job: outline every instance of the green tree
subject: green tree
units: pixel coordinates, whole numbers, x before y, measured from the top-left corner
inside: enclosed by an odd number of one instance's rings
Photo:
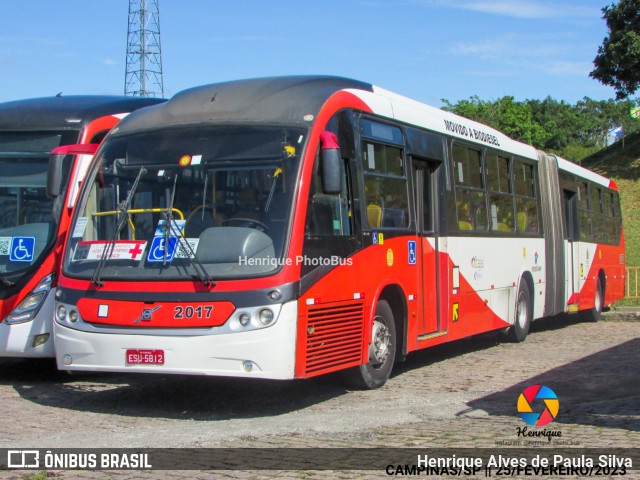
[[[462,100],[454,104],[443,98],[444,109],[490,126],[521,142],[529,144],[548,153],[552,153],[577,162],[606,146],[610,130],[622,125],[625,136],[640,131],[640,121],[631,117],[628,111],[635,105],[638,99],[617,101],[613,99],[598,101],[585,97],[574,105],[548,97],[543,100],[527,100],[523,102],[516,102],[513,97],[506,96],[494,101],[481,100],[477,95],[466,100]]]
[[[462,100],[454,104],[443,98],[443,109],[490,126],[521,142],[536,145],[544,135],[544,131],[532,119],[532,112],[528,103],[516,102],[512,96],[506,96],[494,101],[481,100],[477,95],[466,100]]]
[[[616,98],[619,100],[634,94],[640,86],[640,0],[620,0],[617,5],[606,6],[602,10],[608,29],[608,34],[604,39],[602,44],[598,49],[598,53],[594,61],[595,68],[589,75],[606,85],[612,86],[616,92]]]
[[[564,150],[575,141],[575,133],[581,130],[582,119],[576,113],[574,107],[563,101],[558,102],[550,97],[541,101],[537,100],[527,100],[532,112],[532,120],[544,132],[538,136],[537,142],[532,144],[537,148],[544,150],[550,153],[556,153],[561,155]]]

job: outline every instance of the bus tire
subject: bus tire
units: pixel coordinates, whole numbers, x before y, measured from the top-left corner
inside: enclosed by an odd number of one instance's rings
[[[600,275],[598,278],[596,291],[594,299],[594,307],[586,312],[585,313],[586,320],[592,322],[596,322],[600,320],[604,307],[605,289],[603,281]]]
[[[368,352],[368,362],[345,372],[346,379],[349,384],[360,389],[375,389],[384,385],[389,377],[393,368],[396,351],[396,332],[393,312],[386,300],[380,300],[377,305],[372,330],[372,337]]]
[[[526,338],[529,332],[532,320],[532,306],[530,290],[526,282],[521,281],[517,296],[514,323],[512,326],[507,329],[505,337],[508,340],[516,343],[523,342]]]

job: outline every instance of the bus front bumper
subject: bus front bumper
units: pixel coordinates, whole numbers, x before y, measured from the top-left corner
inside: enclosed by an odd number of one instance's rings
[[[252,331],[218,334],[181,336],[143,334],[101,333],[80,331],[54,322],[57,366],[60,370],[83,371],[138,372],[221,376],[274,379],[290,379],[294,378],[297,313],[297,301],[283,304],[278,320],[269,327]],[[161,361],[154,364],[127,363],[127,351],[152,352],[162,352]]]

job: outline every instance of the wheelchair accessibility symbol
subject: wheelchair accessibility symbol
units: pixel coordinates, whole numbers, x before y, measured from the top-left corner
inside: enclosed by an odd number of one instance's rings
[[[147,262],[165,262],[165,248],[166,250],[166,261],[171,262],[176,252],[177,241],[178,237],[168,237],[168,245],[166,242],[165,237],[159,236],[155,236],[152,241],[147,260]]]
[[[13,237],[11,241],[9,260],[13,262],[31,262],[34,260],[35,242],[35,237]]]
[[[408,240],[408,263],[414,266],[417,262],[416,251],[416,241],[412,240]]]

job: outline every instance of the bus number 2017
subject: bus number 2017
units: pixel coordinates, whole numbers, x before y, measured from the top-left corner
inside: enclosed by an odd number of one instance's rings
[[[195,307],[191,306],[175,306],[174,309],[174,319],[195,318],[210,318],[211,314],[213,310],[213,306],[199,306]]]

